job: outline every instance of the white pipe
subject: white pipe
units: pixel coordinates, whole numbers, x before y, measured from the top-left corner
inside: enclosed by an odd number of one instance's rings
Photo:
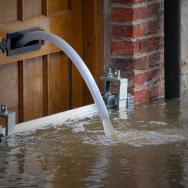
[[[49,41],[53,43],[59,47],[70,59],[74,64],[78,70],[81,74],[87,85],[90,91],[98,109],[101,119],[106,120],[104,119],[109,119],[109,115],[101,95],[96,83],[92,75],[87,67],[81,58],[77,53],[66,41],[54,34],[48,32],[42,31],[36,31],[26,34],[18,41],[17,46],[23,46],[32,41],[36,40],[40,40]]]

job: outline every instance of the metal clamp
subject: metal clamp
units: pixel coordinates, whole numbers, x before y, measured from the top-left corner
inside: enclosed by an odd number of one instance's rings
[[[2,132],[0,138],[2,135],[3,134],[3,136],[7,136],[13,133],[13,132],[15,128],[16,117],[16,113],[15,112],[11,112],[7,111],[7,105],[0,105],[0,117],[3,121],[4,119],[4,125],[1,126],[1,130],[3,128],[5,128],[5,132],[4,135]]]
[[[41,29],[39,28],[31,28],[33,29],[29,29],[16,32],[8,33],[7,34],[6,38],[3,39],[1,43],[0,41],[0,48],[4,54],[5,52],[7,56],[15,55],[19,54],[36,50],[39,50],[45,41],[39,40],[33,41],[29,43],[25,46],[21,47],[17,47],[16,45],[17,41],[21,38],[27,33],[35,31],[41,31]]]
[[[113,69],[109,68],[108,67],[106,75],[103,77],[100,78],[105,81],[105,90],[103,96],[104,101],[108,109],[109,108],[126,108],[127,96],[128,80],[124,78],[122,78],[120,74],[120,70],[116,70],[113,75],[112,70]],[[117,90],[112,92],[110,90],[110,86],[111,82],[116,82],[118,86],[119,87],[115,89]]]

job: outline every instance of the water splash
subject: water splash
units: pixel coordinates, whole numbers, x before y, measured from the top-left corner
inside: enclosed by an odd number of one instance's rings
[[[111,137],[112,136],[114,132],[114,128],[113,128],[110,120],[108,119],[102,119],[104,131],[106,136],[109,137]]]

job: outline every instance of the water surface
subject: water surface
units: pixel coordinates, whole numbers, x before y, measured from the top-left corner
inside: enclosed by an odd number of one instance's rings
[[[111,119],[116,132],[112,139],[106,138],[104,134],[101,120],[97,117],[85,118],[79,121],[75,120],[69,120],[61,126],[55,126],[33,132],[28,132],[21,135],[15,135],[8,139],[0,143],[0,187],[21,188],[23,187],[46,188],[50,187],[55,188],[82,188],[87,187],[91,188],[108,187],[149,188],[171,188],[188,187],[188,97],[185,97],[180,100],[175,100],[166,102],[162,101],[158,101],[141,105],[130,111],[120,110],[121,111],[112,110],[110,113]]]

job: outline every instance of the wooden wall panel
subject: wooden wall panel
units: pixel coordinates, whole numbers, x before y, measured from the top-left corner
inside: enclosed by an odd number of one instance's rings
[[[18,18],[17,13],[18,13],[17,6],[17,0],[0,0],[0,24],[3,23],[17,20],[17,16]]]
[[[22,9],[23,13],[23,19],[33,18],[32,17],[43,15],[42,14],[42,0],[23,0],[23,8],[22,6],[23,10]]]
[[[18,113],[18,68],[17,63],[10,63],[12,64],[5,65],[1,65],[0,68],[0,104],[7,104],[8,106],[8,110],[10,111],[14,111]]]
[[[81,18],[83,13],[82,10],[82,1],[75,0],[71,0],[71,4],[72,18],[72,37],[71,44],[73,47],[82,58],[83,56],[83,23]],[[72,66],[72,108],[78,107],[83,105],[83,98],[87,96],[83,96],[83,86],[84,82],[80,74],[75,67],[76,66]]]
[[[102,18],[104,13],[103,10],[103,1],[89,0],[83,0],[83,9],[88,11],[83,11],[83,25],[84,25],[83,29],[83,33],[84,39],[83,37],[84,53],[84,58],[87,63],[87,65],[91,72],[99,87],[100,89],[105,84],[99,79],[104,73],[103,66],[104,68],[104,34],[103,30],[104,31],[103,27],[104,23]],[[84,104],[88,104],[92,102],[93,100],[87,87],[84,84],[84,95],[88,97],[84,97]]]
[[[48,14],[51,15],[55,13],[61,12],[67,10],[71,9],[70,8],[70,0],[48,0]]]
[[[69,89],[70,85],[69,78],[69,61],[67,57],[61,52],[57,53],[55,53],[50,55],[49,57],[48,76],[49,81],[48,106],[48,113],[51,114],[63,111],[68,109],[70,104],[69,103],[69,93],[70,95]]]
[[[29,59],[24,62],[23,71],[23,104],[24,112],[23,110],[24,121],[36,118],[42,117],[43,115],[43,58],[41,57],[37,57],[35,58]]]

